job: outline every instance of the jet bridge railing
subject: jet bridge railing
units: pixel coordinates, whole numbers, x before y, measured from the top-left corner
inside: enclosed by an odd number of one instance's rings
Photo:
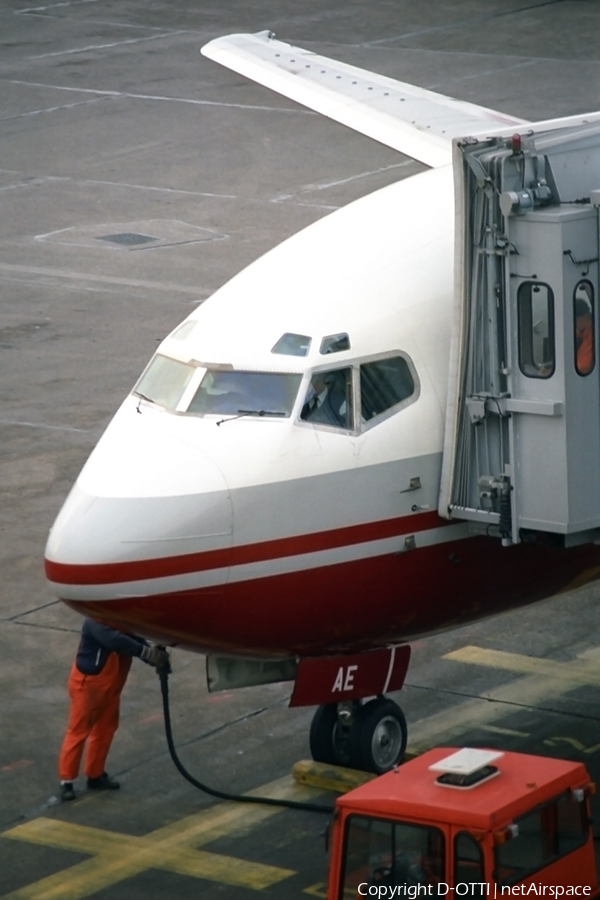
[[[474,529],[500,538],[506,545],[532,539],[566,545],[600,538],[600,364],[598,346],[598,206],[600,202],[600,124],[596,122],[571,125],[545,123],[543,128],[520,135],[454,141],[454,161],[457,220],[454,319],[446,428],[439,511],[443,517],[472,521]]]

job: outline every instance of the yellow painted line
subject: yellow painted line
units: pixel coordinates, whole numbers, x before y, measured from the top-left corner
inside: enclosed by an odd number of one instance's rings
[[[227,802],[163,827],[141,837],[114,832],[42,817],[22,824],[4,833],[0,837],[90,854],[92,858],[4,896],[3,900],[79,900],[142,872],[153,868],[255,890],[263,890],[296,873],[292,870],[252,862],[196,849],[223,836],[245,831],[283,810],[277,807],[237,804]],[[318,795],[319,791],[302,788],[287,776],[250,793],[284,799],[298,799]]]
[[[320,882],[303,890],[303,893],[312,896],[320,898],[327,898],[327,884],[323,882]]]
[[[227,884],[262,889],[292,874],[292,870],[283,869],[246,862],[231,857],[178,847],[178,836],[160,838],[160,829],[143,838],[119,833],[111,833],[96,829],[41,818],[17,827],[3,836],[11,838],[94,855],[95,859],[72,867],[69,879],[72,889],[99,867],[101,880],[105,886],[151,868],[159,868],[177,873],[215,880]],[[50,897],[51,880],[46,879],[41,893],[39,883],[32,896],[27,888],[26,896]],[[206,840],[213,839],[207,835]]]
[[[17,826],[2,834],[3,838],[25,841],[46,846],[70,850],[86,854],[109,853],[117,849],[125,841],[129,840],[136,841],[135,837],[108,832],[101,829],[78,825],[44,817],[40,817]]]
[[[525,674],[539,674],[552,678],[559,677],[569,682],[574,682],[578,685],[588,685],[600,682],[600,661],[593,658],[580,658],[567,662],[545,659],[501,651],[471,646],[467,646],[443,656],[443,658],[465,663],[483,666]]]
[[[582,685],[597,684],[600,680],[600,648],[584,652],[575,660],[568,663],[544,660],[538,658],[469,646],[447,654],[444,658],[455,661],[493,667],[525,675],[505,685],[489,690],[477,698],[469,699],[414,723],[409,730],[411,752],[421,752],[443,741],[449,741],[468,730],[490,724],[515,711],[510,705],[534,707]]]
[[[122,854],[114,854],[109,858],[102,854],[6,895],[4,900],[79,900],[152,868],[156,868],[247,889],[262,890],[296,873],[290,870],[253,863],[229,857],[197,851],[195,858],[182,858],[183,851],[176,851],[169,859],[149,849],[130,858],[120,858]]]
[[[585,570],[563,588],[558,594],[564,594],[578,589],[596,580],[600,573],[600,567],[593,567]]]
[[[530,732],[524,732],[489,724],[481,726],[483,730],[496,734],[502,734],[500,735],[519,737],[525,738],[530,736]]]

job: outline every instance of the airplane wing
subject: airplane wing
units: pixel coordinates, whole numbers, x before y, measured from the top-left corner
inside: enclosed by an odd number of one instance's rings
[[[257,34],[236,34],[215,39],[202,48],[203,55],[252,80],[411,157],[433,168],[452,162],[451,143],[453,138],[520,124],[524,121],[477,105],[455,99],[330,59],[276,40],[271,32],[265,31]]]

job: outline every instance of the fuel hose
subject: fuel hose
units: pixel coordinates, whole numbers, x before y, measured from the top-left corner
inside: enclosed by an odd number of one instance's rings
[[[199,781],[186,770],[178,756],[173,739],[170,710],[168,678],[171,670],[170,664],[157,667],[161,688],[166,739],[169,751],[174,764],[182,776],[192,785],[205,793],[223,800],[283,807],[306,811],[323,813],[331,815],[335,809],[331,806],[326,806],[314,803],[272,798],[245,794],[239,795],[226,792],[213,788]]]

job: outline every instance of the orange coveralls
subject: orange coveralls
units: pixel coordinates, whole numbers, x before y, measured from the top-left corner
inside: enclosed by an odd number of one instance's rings
[[[576,361],[576,366],[577,372],[581,375],[586,375],[591,372],[594,364],[594,352],[592,322],[591,315],[582,321],[582,327],[577,327],[580,320],[577,320],[576,331],[577,342]]]
[[[71,703],[69,719],[59,758],[59,773],[61,781],[72,781],[77,778],[86,741],[87,745],[85,773],[91,779],[98,778],[104,773],[106,759],[115,733],[118,728],[120,697],[130,669],[132,657],[111,651],[101,672],[95,675],[87,675],[80,672],[74,662],[69,675],[68,686]]]

